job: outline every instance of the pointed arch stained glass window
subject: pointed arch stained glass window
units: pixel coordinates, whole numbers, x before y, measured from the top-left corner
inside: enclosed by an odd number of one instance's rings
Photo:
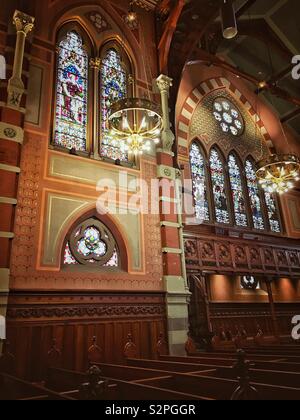
[[[191,146],[190,155],[190,160],[192,179],[193,195],[194,199],[195,209],[197,219],[208,221],[210,220],[209,209],[207,194],[207,186],[206,177],[205,162],[199,146],[195,141]]]
[[[219,223],[228,224],[230,223],[229,214],[228,203],[226,191],[225,178],[224,167],[221,159],[217,150],[213,149],[210,155],[210,170],[213,189],[214,203],[215,204],[216,220]]]
[[[127,91],[127,73],[122,63],[121,57],[118,51],[114,48],[110,48],[102,61],[101,72],[101,80],[100,84],[101,94],[101,131],[102,135],[101,150],[101,154],[114,160],[119,159],[125,161],[128,159],[127,154],[115,141],[109,134],[109,131],[107,125],[109,109],[112,103],[126,97]]]
[[[269,192],[265,192],[265,199],[267,207],[270,226],[272,232],[276,233],[280,233],[282,231],[281,230],[278,213],[275,196]]]
[[[83,39],[76,31],[71,31],[59,42],[56,89],[56,115],[54,144],[69,149],[75,148],[78,151],[86,151],[87,133],[87,112],[88,90],[88,54],[83,45]]]
[[[237,226],[246,227],[248,226],[248,222],[246,208],[246,204],[245,200],[241,174],[240,168],[237,162],[237,160],[234,154],[230,154],[228,159],[228,163],[229,175],[234,206],[234,210],[235,222]]]
[[[247,160],[245,165],[245,169],[248,189],[249,196],[252,213],[254,228],[260,230],[265,230],[265,225],[263,215],[262,206],[260,196],[258,183],[255,170],[253,163],[249,160]]]

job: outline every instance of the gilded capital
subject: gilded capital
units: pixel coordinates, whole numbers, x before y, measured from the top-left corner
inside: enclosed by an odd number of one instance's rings
[[[34,26],[35,18],[17,10],[16,10],[13,17],[13,22],[16,27],[17,32],[23,32],[26,36],[33,30]]]
[[[101,66],[101,58],[97,57],[95,58],[91,58],[89,63],[91,68],[100,70]]]
[[[173,84],[173,79],[172,79],[165,75],[160,75],[157,79],[156,81],[158,88],[160,92],[165,92],[163,91],[169,92],[170,88]]]

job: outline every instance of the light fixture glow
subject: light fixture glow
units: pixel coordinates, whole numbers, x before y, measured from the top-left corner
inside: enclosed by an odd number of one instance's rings
[[[232,1],[233,0],[223,0],[221,9],[222,25],[223,35],[225,39],[232,39],[237,36],[238,32],[236,18],[234,7]]]
[[[147,99],[131,98],[125,98],[114,103],[111,108],[108,120],[110,131],[110,136],[120,143],[129,154],[139,155],[151,151],[152,145],[157,145],[160,141],[160,135],[162,127],[162,112],[159,105]]]
[[[282,194],[287,192],[294,187],[294,182],[299,180],[300,170],[300,160],[297,156],[293,155],[272,155],[258,163],[258,169],[256,174],[259,181],[263,189],[270,193],[276,192]]]

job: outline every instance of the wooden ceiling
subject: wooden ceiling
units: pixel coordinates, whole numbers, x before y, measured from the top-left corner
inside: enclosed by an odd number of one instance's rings
[[[263,95],[283,120],[300,136],[300,82],[292,79],[292,57],[300,53],[300,31],[297,20],[299,5],[299,0],[236,0],[234,3],[238,20],[239,34],[234,40],[227,41],[222,37],[219,13],[221,0],[160,0],[157,5],[156,9],[160,19],[160,40],[159,47],[161,72],[169,74],[174,80],[175,87],[179,88],[179,85],[184,67],[188,62],[197,61],[224,68],[238,75],[251,83],[254,90]]]

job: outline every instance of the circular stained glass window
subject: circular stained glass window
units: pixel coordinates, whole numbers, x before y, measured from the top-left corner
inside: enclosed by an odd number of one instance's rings
[[[213,114],[215,118],[220,124],[221,129],[225,133],[231,133],[234,137],[238,137],[243,133],[244,129],[244,121],[242,115],[234,104],[228,100],[224,98],[217,98],[214,103],[214,110]]]

